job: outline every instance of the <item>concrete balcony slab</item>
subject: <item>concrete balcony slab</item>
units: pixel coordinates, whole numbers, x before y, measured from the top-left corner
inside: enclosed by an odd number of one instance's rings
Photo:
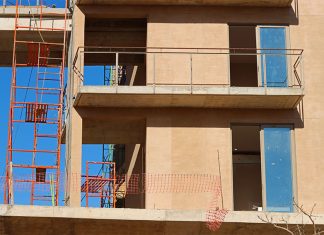
[[[149,107],[181,107],[204,108],[248,108],[271,109],[294,109],[305,94],[303,88],[275,88],[253,87],[231,87],[177,86],[118,86],[113,87],[105,86],[82,86],[76,96],[74,103],[74,107]]]

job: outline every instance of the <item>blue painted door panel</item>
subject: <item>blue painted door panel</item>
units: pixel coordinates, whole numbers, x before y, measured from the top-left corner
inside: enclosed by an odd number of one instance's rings
[[[267,87],[288,87],[288,80],[287,63],[286,52],[284,49],[286,49],[286,27],[259,27],[260,38],[261,60],[261,70],[262,86],[264,86],[266,81]],[[284,50],[268,50],[270,49],[282,49]]]
[[[292,175],[291,148],[291,129],[287,127],[265,127],[264,130],[264,156],[265,160],[266,206],[266,211],[285,212],[293,212],[293,198]]]

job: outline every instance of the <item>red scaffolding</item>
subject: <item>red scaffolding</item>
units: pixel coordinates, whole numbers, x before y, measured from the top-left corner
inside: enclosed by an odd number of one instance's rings
[[[48,11],[44,14],[42,0],[39,6],[23,6],[16,0],[16,8],[12,68],[12,75],[8,132],[8,145],[6,159],[6,180],[4,194],[4,203],[14,204],[14,192],[18,184],[24,184],[30,186],[30,205],[37,204],[41,201],[49,202],[53,205],[58,205],[60,169],[63,97],[67,28],[67,0],[65,7],[65,12],[61,14]],[[27,21],[21,10],[30,7],[29,16]],[[45,195],[40,194],[39,186],[46,186]],[[60,20],[60,27],[54,27],[55,20]],[[22,66],[26,70],[20,70]],[[23,56],[24,52],[28,56]],[[26,72],[30,68],[30,73]]]
[[[103,200],[107,199],[110,206],[108,207],[115,208],[116,206],[116,171],[115,162],[102,162],[86,161],[86,175],[82,175],[84,181],[81,187],[81,192],[85,193],[86,207],[89,207],[89,198],[99,198],[100,200],[101,207],[103,207]],[[101,170],[98,175],[90,175],[90,165],[100,165]],[[106,170],[101,169],[106,168]]]

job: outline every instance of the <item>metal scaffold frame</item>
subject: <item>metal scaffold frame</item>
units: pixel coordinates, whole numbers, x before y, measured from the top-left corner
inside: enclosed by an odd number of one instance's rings
[[[30,12],[34,23],[27,25],[20,24],[20,7],[19,0],[16,0],[16,7],[12,69],[12,74],[10,104],[8,131],[8,145],[6,157],[6,180],[4,194],[4,202],[8,204],[14,204],[14,194],[15,190],[19,184],[24,184],[30,186],[30,205],[38,204],[41,201],[57,207],[59,199],[60,160],[61,150],[62,120],[64,80],[67,28],[67,0],[65,4],[64,26],[60,28],[50,28],[45,26],[44,19],[57,18],[59,14],[53,13],[43,13],[43,5],[41,0],[39,6],[27,7],[34,8]],[[18,39],[22,37],[21,32],[27,30],[38,35],[41,40],[21,40]],[[59,42],[53,41],[47,42],[42,34],[49,31],[60,34]],[[20,127],[24,142],[31,145],[27,147],[18,145],[15,141]],[[30,68],[29,80],[27,85],[23,83],[28,79],[28,74],[20,72],[20,67]],[[18,52],[17,48],[22,48],[27,51],[27,55],[24,59]],[[46,186],[46,195],[40,195],[40,186]],[[33,74],[33,69],[36,69],[36,75]],[[31,130],[30,133],[26,130]]]
[[[81,192],[85,193],[86,207],[89,207],[89,198],[99,198],[100,200],[101,207],[105,207],[102,202],[106,202],[109,208],[116,208],[116,167],[114,162],[110,162],[106,161],[101,162],[87,161],[86,164],[86,175],[81,176],[85,179],[81,187]],[[90,175],[90,165],[100,165],[105,168],[106,175]]]
[[[104,144],[102,147],[102,151],[103,155],[102,156],[102,160],[103,164],[101,166],[100,172],[103,178],[111,177],[112,171],[114,175],[116,170],[111,168],[116,166],[112,166],[111,164],[106,164],[106,162],[114,162],[114,153],[115,145],[113,144]],[[114,192],[111,190],[106,190],[104,193],[102,190],[102,195],[100,203],[100,207],[103,208],[111,208],[115,207],[114,197],[113,196],[115,195],[110,195]],[[110,188],[109,185],[108,188]]]

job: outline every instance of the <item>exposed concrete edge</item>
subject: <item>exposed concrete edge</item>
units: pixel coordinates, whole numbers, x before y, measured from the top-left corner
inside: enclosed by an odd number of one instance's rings
[[[42,22],[42,27],[50,29],[55,28],[64,28],[65,20],[61,18],[52,18],[50,19],[43,19]],[[0,31],[14,31],[15,23],[15,18],[9,17],[0,17],[0,25],[3,25],[0,29]],[[35,24],[35,21],[32,20],[32,17],[28,18],[24,18],[20,19],[20,25],[23,26],[30,26],[31,24]],[[66,23],[66,29],[68,32],[71,31],[71,21],[69,18]],[[17,29],[20,31],[27,31],[31,32],[32,31],[36,31],[35,29],[21,28]],[[49,32],[53,32],[50,30],[42,30],[43,33]],[[61,33],[58,31],[57,31],[57,32]]]
[[[12,206],[8,205],[0,205],[0,216],[13,217],[32,217],[55,218],[80,219],[112,220],[152,221],[183,222],[205,222],[206,215],[206,211],[200,210],[163,210],[141,209],[123,209],[81,208],[61,207],[39,206],[30,206],[16,205]],[[300,213],[271,213],[248,211],[250,212],[236,211],[229,211],[225,218],[225,223],[251,223],[256,224],[263,223],[259,217],[264,218],[267,214],[269,218],[273,218],[273,223],[285,223],[282,219],[286,220],[290,224],[311,224],[311,221],[307,217]],[[324,214],[320,215],[315,215],[314,218],[317,225],[324,225]]]
[[[22,5],[19,9],[20,17],[32,17],[32,14],[37,15],[41,14],[40,13],[40,7],[26,7],[28,6],[22,7]],[[16,7],[14,6],[9,6],[3,7],[5,6],[0,6],[0,17],[6,17],[10,16],[15,17],[16,11]],[[55,17],[59,17],[60,13],[63,18],[65,13],[65,8],[55,8],[43,7],[42,11],[42,15],[44,16],[47,14],[59,14]],[[67,13],[70,14],[69,10],[67,10]]]
[[[165,94],[169,95],[178,94],[186,94],[209,95],[240,95],[238,96],[246,95],[265,96],[263,95],[274,96],[304,96],[304,88],[275,88],[253,87],[228,87],[206,86],[195,85],[191,87],[191,86],[184,85],[185,86],[121,86],[81,86],[79,93],[98,94],[115,94],[113,93],[122,94]]]
[[[78,105],[81,98],[81,93],[79,92],[77,92],[75,96],[73,96],[72,100],[73,100],[72,104],[73,106],[77,106]]]

